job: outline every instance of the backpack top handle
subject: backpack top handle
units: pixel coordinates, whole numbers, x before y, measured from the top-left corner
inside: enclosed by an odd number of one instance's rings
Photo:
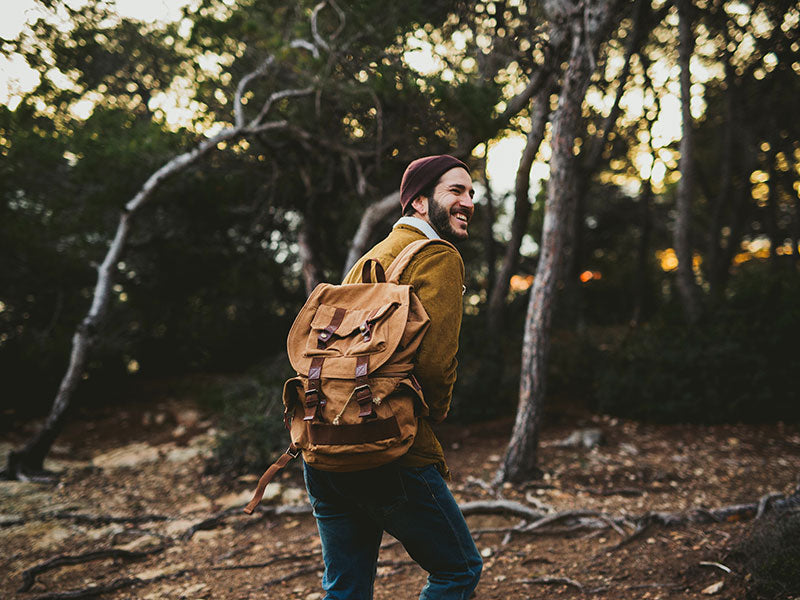
[[[372,283],[371,270],[374,263],[375,277],[375,283],[386,283],[386,277],[385,272],[380,262],[374,259],[368,259],[363,263],[362,270],[361,279],[363,283]]]

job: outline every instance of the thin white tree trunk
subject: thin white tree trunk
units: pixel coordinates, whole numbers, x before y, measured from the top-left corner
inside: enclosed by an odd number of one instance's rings
[[[280,100],[310,95],[315,88],[291,89],[274,92],[265,100],[256,116],[247,123],[242,98],[249,83],[265,74],[275,59],[270,55],[257,69],[244,77],[237,87],[234,100],[234,126],[199,144],[193,149],[173,158],[152,174],[137,193],[123,208],[115,236],[98,270],[98,278],[89,312],[77,327],[73,337],[69,365],[63,377],[49,414],[42,428],[22,449],[9,451],[6,467],[2,474],[8,479],[34,480],[49,479],[50,475],[43,468],[44,460],[60,431],[69,403],[85,369],[87,358],[108,309],[115,267],[124,254],[135,217],[165,180],[197,162],[223,142],[288,127],[286,120],[265,121],[272,107]],[[324,3],[320,3],[312,16],[312,28],[317,39],[316,18]],[[300,46],[308,49],[310,44]],[[338,8],[330,3],[339,13]]]
[[[400,213],[400,192],[396,191],[373,203],[366,209],[351,243],[345,263],[343,273],[343,279],[350,269],[367,250],[367,245],[375,229],[380,222],[389,217],[392,213],[396,213],[399,219]]]

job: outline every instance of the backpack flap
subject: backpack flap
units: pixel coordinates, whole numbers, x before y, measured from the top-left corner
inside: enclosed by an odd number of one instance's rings
[[[313,318],[310,331],[306,341],[305,356],[354,356],[374,354],[385,350],[387,326],[376,326],[381,320],[388,317],[390,312],[398,308],[400,302],[391,302],[377,308],[371,309],[348,310],[325,304],[319,306]]]
[[[287,340],[287,350],[290,362],[299,375],[308,376],[314,359],[324,358],[323,378],[353,379],[356,362],[359,357],[368,357],[369,373],[374,372],[394,354],[403,337],[408,319],[412,299],[410,286],[393,284],[358,284],[342,285],[320,284],[314,291],[295,320]]]

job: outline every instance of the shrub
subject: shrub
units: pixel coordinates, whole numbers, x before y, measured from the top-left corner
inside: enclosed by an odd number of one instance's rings
[[[800,336],[800,313],[795,306],[800,288],[798,277],[780,277],[760,269],[753,269],[732,282],[727,300],[693,327],[688,325],[679,310],[667,310],[650,324],[632,332],[612,350],[606,352],[596,371],[595,398],[600,410],[638,419],[672,422],[681,421],[706,422],[800,420],[800,406],[796,400],[795,376],[800,370],[800,356],[794,348]]]
[[[800,512],[786,512],[757,521],[745,539],[737,545],[734,555],[740,558],[747,583],[748,600],[779,600],[800,596]]]
[[[246,472],[251,473],[262,472],[274,459],[276,454],[288,445],[289,437],[283,423],[282,389],[284,380],[294,374],[284,353],[242,375],[229,378],[209,387],[200,399],[208,408],[217,411],[220,432],[218,436],[214,459],[208,469],[233,475]]]

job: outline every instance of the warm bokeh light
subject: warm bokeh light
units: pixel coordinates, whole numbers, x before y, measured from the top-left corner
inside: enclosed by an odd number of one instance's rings
[[[589,281],[602,279],[602,273],[597,271],[586,270],[580,274],[579,278],[582,283],[588,283]]]
[[[530,288],[534,280],[534,275],[513,275],[510,280],[509,285],[510,289],[514,292],[523,292]]]
[[[668,272],[677,269],[678,265],[678,258],[673,248],[669,248],[665,250],[656,252],[656,258],[660,261],[660,265],[663,271]]]

